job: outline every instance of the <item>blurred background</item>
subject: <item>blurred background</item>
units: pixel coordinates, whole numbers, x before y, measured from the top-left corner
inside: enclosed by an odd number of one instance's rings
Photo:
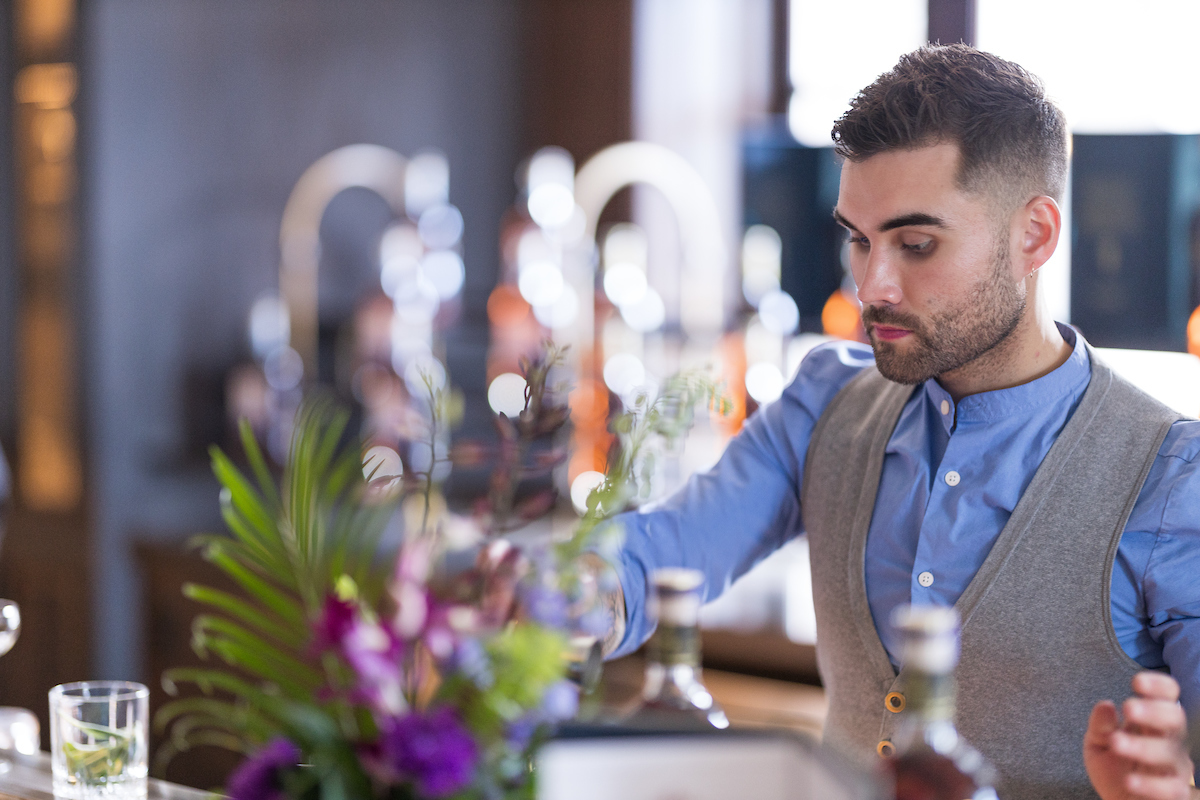
[[[434,454],[411,445],[408,418],[423,373],[458,389],[466,403],[463,423],[439,447],[495,438],[490,412],[511,409],[518,359],[548,338],[567,345],[573,429],[568,465],[553,477],[563,520],[605,462],[607,416],[682,367],[705,366],[724,381],[735,410],[726,418],[701,421],[693,440],[655,475],[658,494],[714,460],[748,413],[776,398],[808,348],[828,338],[856,338],[857,313],[831,216],[839,179],[828,130],[856,91],[924,41],[966,41],[1019,62],[1042,77],[1074,129],[1068,233],[1043,276],[1056,318],[1077,325],[1095,345],[1180,353],[1200,349],[1200,325],[1188,323],[1200,299],[1200,47],[1200,6],[1187,0],[1146,3],[1054,0],[186,0],[6,0],[0,3],[0,143],[0,431],[3,526],[0,595],[17,600],[25,617],[20,642],[0,663],[0,701],[44,713],[47,688],[70,679],[129,678],[155,684],[160,670],[188,658],[191,610],[178,593],[183,580],[210,577],[185,546],[188,536],[222,526],[207,447],[234,447],[235,418],[246,417],[265,444],[280,453],[300,388],[322,383],[353,406],[362,435],[417,468]],[[806,552],[802,541],[784,550],[707,613],[706,652],[714,664],[794,680],[816,681]],[[1187,414],[1200,411],[1200,379],[1179,361],[1133,358]],[[465,509],[487,489],[485,472],[454,468],[446,486],[449,503]]]

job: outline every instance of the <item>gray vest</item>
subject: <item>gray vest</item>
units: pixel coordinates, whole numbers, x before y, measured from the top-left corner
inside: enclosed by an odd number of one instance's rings
[[[1169,426],[1181,417],[1114,374],[1091,353],[1092,378],[1080,404],[1048,453],[983,564],[956,604],[962,618],[962,655],[958,669],[958,729],[1000,770],[1002,798],[1095,798],[1082,764],[1082,738],[1092,706],[1104,697],[1119,701],[1130,694],[1130,679],[1141,668],[1120,648],[1111,623],[1110,579],[1119,539]],[[881,741],[892,739],[901,715],[885,708],[885,695],[902,690],[904,671],[898,677],[876,632],[865,591],[864,555],[887,443],[913,389],[884,379],[872,366],[855,378],[835,397],[818,422],[809,447],[802,489],[803,516],[809,539],[818,632],[818,664],[830,701],[824,741],[853,755],[874,756]]]

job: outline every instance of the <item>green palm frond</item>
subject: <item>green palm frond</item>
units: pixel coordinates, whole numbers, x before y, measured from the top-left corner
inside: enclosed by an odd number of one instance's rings
[[[337,664],[314,652],[310,645],[312,625],[341,576],[353,577],[364,599],[373,602],[383,594],[391,570],[389,559],[379,557],[380,540],[395,511],[395,499],[373,497],[367,503],[360,445],[346,436],[350,415],[325,397],[305,402],[296,415],[289,455],[278,483],[248,425],[239,426],[248,473],[217,447],[211,449],[213,470],[221,485],[220,503],[228,534],[199,536],[195,541],[204,558],[221,570],[236,588],[232,592],[188,583],[183,594],[211,609],[193,621],[193,648],[204,657],[215,656],[225,668],[171,670],[163,675],[164,688],[177,697],[180,685],[193,685],[200,695],[181,697],[161,708],[155,723],[170,734],[158,760],[203,743],[244,753],[280,733],[319,750],[361,731],[365,722],[340,700],[322,698],[320,688],[347,684]]]

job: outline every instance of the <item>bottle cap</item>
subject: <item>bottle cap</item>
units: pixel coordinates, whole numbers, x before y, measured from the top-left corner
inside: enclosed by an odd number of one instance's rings
[[[898,606],[892,615],[893,625],[904,635],[901,657],[904,665],[931,674],[947,674],[953,671],[958,662],[959,652],[959,617],[955,608],[943,606]]]
[[[696,625],[701,601],[701,591],[704,581],[703,573],[698,570],[683,568],[663,568],[654,571],[651,576],[651,582],[658,620],[672,625],[687,626]]]

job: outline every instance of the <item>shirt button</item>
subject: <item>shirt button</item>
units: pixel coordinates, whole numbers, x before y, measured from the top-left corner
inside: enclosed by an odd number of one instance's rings
[[[928,571],[924,571],[918,575],[918,584],[923,587],[928,587],[932,585],[934,581],[934,577],[932,573]]]
[[[960,483],[961,477],[957,471],[950,470],[952,471],[947,472],[944,478],[946,484],[952,487],[956,486]]]
[[[942,415],[948,415],[950,410],[950,405],[947,400],[943,400],[940,407]]]

